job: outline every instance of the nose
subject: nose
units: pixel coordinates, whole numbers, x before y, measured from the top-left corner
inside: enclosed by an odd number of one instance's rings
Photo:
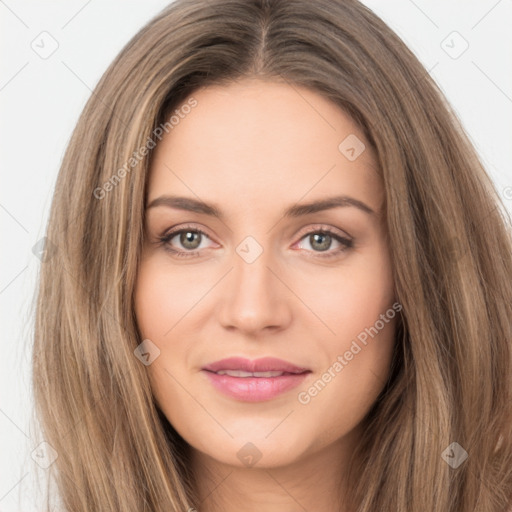
[[[276,331],[286,328],[291,319],[291,302],[293,295],[284,283],[287,277],[282,275],[280,268],[272,257],[269,251],[264,250],[256,260],[250,263],[243,259],[237,252],[233,253],[232,263],[234,267],[227,277],[225,285],[221,292],[220,306],[217,311],[221,325],[230,330],[238,330],[247,334],[255,335],[264,331]]]

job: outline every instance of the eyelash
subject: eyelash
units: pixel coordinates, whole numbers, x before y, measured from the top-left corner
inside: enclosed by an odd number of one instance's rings
[[[196,257],[200,256],[200,250],[190,251],[183,251],[174,249],[168,244],[175,236],[185,232],[191,232],[198,233],[205,237],[210,238],[207,233],[199,228],[192,226],[184,226],[158,237],[158,243],[167,251],[178,257],[182,257],[186,258],[191,257]],[[353,247],[353,240],[341,236],[328,227],[323,227],[311,230],[303,234],[300,239],[301,240],[313,234],[319,234],[328,235],[340,243],[343,247],[330,252],[313,251],[319,258],[332,258],[337,256]]]

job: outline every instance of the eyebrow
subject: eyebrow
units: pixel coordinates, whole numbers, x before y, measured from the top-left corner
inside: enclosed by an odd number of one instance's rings
[[[294,218],[340,207],[354,207],[370,215],[375,215],[375,211],[363,202],[348,196],[342,195],[329,197],[306,203],[293,205],[287,208],[283,213],[283,217]],[[162,206],[203,214],[218,218],[223,221],[225,217],[218,206],[203,201],[188,197],[163,195],[152,200],[147,207],[147,209]]]

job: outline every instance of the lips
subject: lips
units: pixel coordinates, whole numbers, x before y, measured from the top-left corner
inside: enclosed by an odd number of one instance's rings
[[[208,376],[209,380],[214,387],[223,394],[241,401],[254,402],[269,400],[299,385],[311,370],[307,368],[298,366],[283,360],[269,357],[253,360],[237,357],[233,357],[214,362],[202,368],[203,372]]]

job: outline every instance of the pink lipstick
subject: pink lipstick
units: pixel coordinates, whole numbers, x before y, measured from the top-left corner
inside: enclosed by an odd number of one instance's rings
[[[269,400],[298,386],[311,371],[306,368],[297,366],[277,358],[268,357],[252,360],[239,357],[230,357],[207,365],[201,369],[207,376],[214,387],[223,394],[238,400],[248,402],[257,402]]]

